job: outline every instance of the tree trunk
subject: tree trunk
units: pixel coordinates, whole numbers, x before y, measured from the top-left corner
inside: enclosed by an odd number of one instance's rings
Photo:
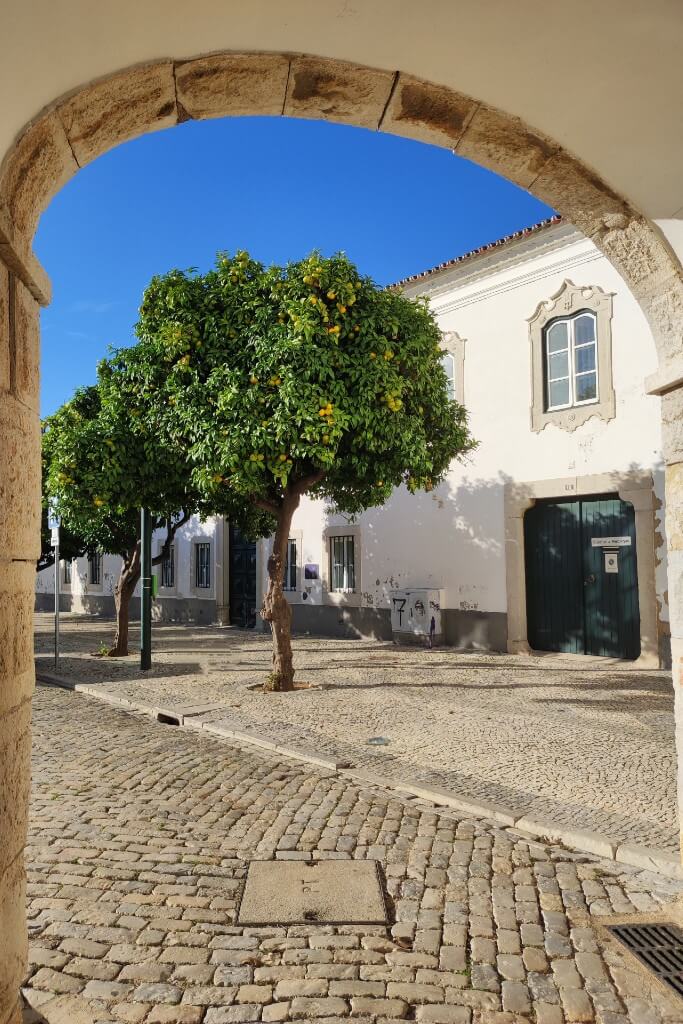
[[[294,690],[294,672],[291,642],[291,608],[283,592],[283,578],[287,547],[292,519],[300,500],[299,494],[288,489],[278,512],[277,525],[272,552],[268,560],[268,586],[261,612],[263,618],[271,623],[273,644],[272,670],[266,680],[264,688],[269,691],[282,692]]]
[[[109,657],[124,657],[128,655],[129,613],[130,602],[140,577],[140,544],[124,558],[119,578],[115,590],[116,630],[113,646],[107,653]]]
[[[122,555],[122,566],[115,590],[116,631],[113,647],[106,653],[111,657],[124,657],[128,655],[129,610],[130,602],[141,575],[141,543],[139,539],[134,548]],[[167,555],[177,530],[189,520],[191,512],[184,512],[174,524],[170,519],[166,521],[167,533],[165,541],[157,555],[152,560],[153,565],[160,564]],[[155,521],[154,530],[161,525],[160,521]]]

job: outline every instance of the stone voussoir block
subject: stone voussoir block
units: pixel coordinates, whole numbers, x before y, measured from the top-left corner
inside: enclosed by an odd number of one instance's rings
[[[548,160],[557,151],[557,146],[548,139],[529,130],[521,120],[501,112],[482,103],[477,108],[455,148],[458,155],[472,160],[524,188],[528,187],[536,178]]]
[[[170,60],[131,68],[96,82],[80,90],[56,109],[72,151],[81,167],[118,144],[148,132],[175,125],[178,120],[175,93],[174,66]]]
[[[477,102],[470,97],[408,75],[400,74],[388,104],[380,126],[381,130],[435,145],[453,148],[457,146],[477,108]]]
[[[648,221],[640,216],[606,217],[605,228],[594,235],[592,240],[618,270],[627,282],[631,292],[638,298],[672,288],[676,277],[680,278],[680,272],[666,243]]]
[[[58,114],[52,109],[29,125],[14,146],[7,154],[0,167],[0,202],[6,204],[14,227],[15,237],[28,244],[33,235],[40,215],[51,199],[79,169]]]
[[[631,212],[623,198],[617,194],[595,174],[563,150],[558,150],[545,164],[535,179],[529,183],[529,190],[537,197],[551,206],[588,236],[592,237],[605,226],[607,219],[615,216],[630,217]]]
[[[392,72],[379,70],[335,60],[305,56],[292,57],[286,100],[283,113],[287,116],[321,119],[374,129],[378,126],[393,84],[394,76]]]
[[[204,118],[257,115],[264,116],[277,116],[283,113],[290,62],[289,58],[278,54],[234,54],[212,55],[176,64],[175,72],[177,100],[181,117]]]

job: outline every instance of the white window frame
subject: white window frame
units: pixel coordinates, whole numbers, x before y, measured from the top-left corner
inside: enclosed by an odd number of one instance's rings
[[[357,592],[356,573],[356,547],[354,535],[343,532],[338,533],[330,533],[328,540],[329,574],[330,584],[330,592],[338,594],[352,594]],[[341,564],[345,585],[335,587],[335,564]],[[343,554],[341,563],[334,563],[334,555],[335,547],[338,542],[342,542]],[[351,582],[349,578],[349,567],[352,567],[352,585],[347,585]],[[346,558],[349,548],[352,554],[351,560]]]
[[[446,374],[449,379],[449,399],[457,401],[459,405],[464,405],[464,376],[465,340],[457,332],[450,331],[442,333],[442,349],[443,353],[441,363],[442,367],[447,356],[451,358],[452,378],[444,368]]]
[[[360,607],[362,602],[363,552],[361,527],[357,525],[349,525],[326,526],[323,531],[323,555],[321,569],[323,592],[323,603],[329,605],[340,607]],[[354,538],[354,556],[355,590],[332,590],[332,537],[350,536]]]
[[[593,404],[600,402],[599,347],[597,314],[589,309],[583,309],[567,317],[555,318],[543,328],[545,365],[544,369],[545,411],[550,412]],[[576,382],[578,377],[594,374],[596,381],[596,395],[588,399],[576,400]],[[550,384],[567,380],[569,384],[569,402],[552,406],[550,396]],[[593,321],[593,341],[577,344],[575,327],[578,320],[583,317],[588,317]],[[550,356],[567,352],[568,368],[568,376],[550,378]],[[595,353],[594,366],[592,370],[576,372],[576,350],[593,347]],[[567,325],[567,347],[550,352],[550,330],[560,325]]]
[[[193,543],[193,591],[204,594],[211,591],[212,587],[212,546],[210,541],[200,540]],[[200,553],[200,548],[206,548],[208,553],[207,560],[208,583],[205,585],[199,583]]]
[[[103,585],[103,555],[101,551],[97,551],[92,554],[87,556],[87,582],[88,588],[94,588],[101,589]],[[93,568],[94,564],[97,568],[98,579],[93,581]]]
[[[72,582],[72,578],[73,560],[69,559],[69,560],[64,559],[63,562],[63,567],[62,584],[70,587]]]
[[[175,542],[169,546],[168,556],[159,563],[159,588],[168,591],[175,590],[176,582],[176,573]],[[170,565],[171,569],[170,575],[171,579],[171,583],[164,583],[165,566]]]
[[[456,374],[455,357],[452,352],[446,351],[441,358],[441,363],[447,378],[447,392],[449,400],[455,400]]]
[[[285,563],[283,569],[283,591],[286,593],[292,593],[298,591],[298,565],[299,543],[297,536],[290,536],[287,541]],[[293,545],[294,560],[291,562],[292,550]],[[293,576],[293,586],[292,583],[292,574]]]

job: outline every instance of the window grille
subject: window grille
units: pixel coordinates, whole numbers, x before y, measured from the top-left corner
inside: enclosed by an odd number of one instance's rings
[[[296,591],[297,587],[297,544],[296,539],[290,538],[287,543],[286,552],[286,557],[284,569],[284,576],[283,589],[286,591]]]
[[[162,559],[161,566],[161,578],[160,585],[164,588],[173,588],[175,585],[175,546],[172,544],[169,549],[166,557]]]
[[[344,592],[350,592],[355,590],[355,553],[353,536],[332,536],[330,540],[331,578],[331,591]]]
[[[199,589],[206,589],[210,587],[210,579],[211,575],[210,568],[210,543],[199,543],[195,545],[195,586]]]
[[[102,558],[101,553],[97,552],[89,556],[89,583],[92,585],[100,585],[102,581],[101,578],[101,564]]]

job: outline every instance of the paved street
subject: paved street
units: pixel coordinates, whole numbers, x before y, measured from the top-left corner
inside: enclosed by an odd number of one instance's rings
[[[179,1024],[316,1019],[332,1024],[350,1016],[364,1023],[411,1019],[436,1024],[556,1024],[597,1021],[607,1024],[683,1022],[683,1008],[654,986],[595,926],[605,915],[658,911],[683,890],[683,883],[524,839],[519,834],[394,794],[193,731],[164,726],[140,714],[116,710],[91,697],[39,685],[34,704],[34,790],[27,862],[31,948],[29,985],[34,1003],[55,993],[80,994],[92,1004],[95,1020]],[[389,896],[393,926],[237,927],[233,915],[250,858],[370,858],[379,861]]]
[[[154,668],[141,678],[137,653],[121,661],[90,656],[111,639],[113,623],[64,618],[61,674],[77,682],[95,683],[116,694],[168,706],[215,702],[221,708],[206,719],[226,718],[283,743],[315,750],[398,781],[415,780],[547,820],[675,853],[678,847],[672,678],[666,672],[638,671],[599,660],[460,654],[450,650],[399,649],[388,643],[295,638],[296,678],[326,687],[282,695],[266,695],[252,688],[268,673],[270,638],[249,632],[216,627],[154,626]],[[37,663],[51,669],[52,616],[38,615]],[[368,745],[373,736],[387,739],[385,746]]]

